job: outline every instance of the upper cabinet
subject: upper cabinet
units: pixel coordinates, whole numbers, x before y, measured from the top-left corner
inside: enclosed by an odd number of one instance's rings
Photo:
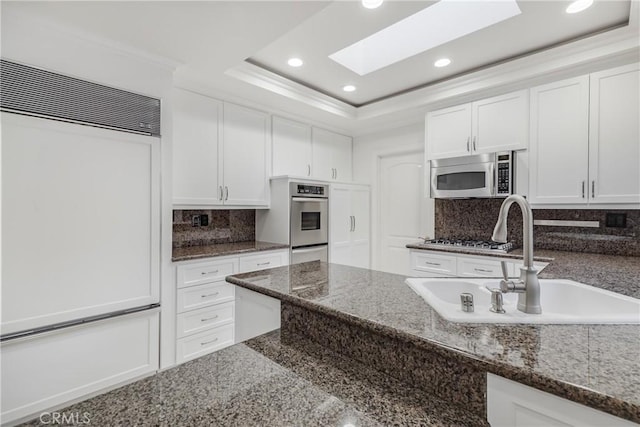
[[[269,114],[252,109],[220,101],[188,91],[176,89],[174,94],[173,128],[173,205],[189,207],[213,207],[217,206],[250,207],[266,207],[269,203],[268,194],[269,124]]]
[[[310,177],[312,173],[312,151],[311,126],[306,124],[275,116],[272,119],[272,176],[288,175],[306,177]]]
[[[638,122],[640,115],[640,63],[591,74],[590,83],[589,159],[590,203],[594,204],[609,203],[640,203],[640,127]]]
[[[313,157],[312,170],[312,177],[323,180],[352,181],[352,138],[326,130],[313,127],[312,132],[312,153]]]
[[[222,142],[221,167],[223,172],[224,204],[236,206],[265,206],[269,205],[268,194],[269,114],[263,112],[224,102]]]
[[[272,176],[288,175],[298,177],[306,177],[328,181],[352,181],[352,138],[347,136],[280,117],[274,116],[272,120]]]
[[[509,150],[527,149],[528,143],[528,90],[515,92],[427,113],[426,120],[426,151],[428,159],[435,159],[455,157]]]
[[[531,89],[531,139],[529,159],[530,172],[529,187],[529,199],[531,203],[548,204],[586,204],[588,172],[588,131],[589,109],[589,76],[582,77],[556,82]]]
[[[219,124],[222,116],[222,102],[199,94],[182,90],[174,90],[173,95],[173,203],[177,205],[186,205],[209,206],[222,204],[220,179],[218,172],[219,155],[218,150],[218,144],[221,137]]]
[[[529,188],[530,202],[536,204],[570,204],[593,205],[640,204],[640,172],[638,167],[640,156],[640,132],[638,126],[640,95],[640,68],[637,63],[531,89],[531,138]]]

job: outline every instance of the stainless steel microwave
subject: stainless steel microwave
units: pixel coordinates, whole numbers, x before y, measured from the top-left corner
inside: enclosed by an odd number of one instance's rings
[[[513,193],[513,181],[514,171],[513,152],[510,151],[446,159],[431,160],[431,198],[481,198],[506,197]]]

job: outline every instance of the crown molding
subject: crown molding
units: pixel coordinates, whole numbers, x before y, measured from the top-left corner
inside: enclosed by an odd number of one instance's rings
[[[244,61],[243,63],[226,71],[225,74],[232,77],[256,86],[304,103],[333,114],[350,119],[356,119],[357,108],[353,106],[298,83],[272,72]]]

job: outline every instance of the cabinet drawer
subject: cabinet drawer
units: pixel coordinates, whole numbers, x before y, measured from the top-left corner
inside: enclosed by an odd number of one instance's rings
[[[413,269],[409,271],[411,277],[428,278],[450,277],[454,277],[452,275],[427,271],[422,271],[417,269]]]
[[[197,333],[202,332],[213,327],[216,327],[226,323],[232,323],[234,319],[234,301],[216,305],[180,314],[177,317],[176,334],[178,338]]]
[[[457,272],[459,277],[484,277],[503,278],[500,261],[492,260],[469,258],[458,258],[457,263]],[[507,264],[507,269],[509,276],[513,276],[513,263],[509,262]]]
[[[206,307],[213,304],[217,304],[233,300],[235,296],[235,288],[226,282],[215,282],[213,283],[178,289],[177,294],[177,313],[182,313],[186,311],[193,310]]]
[[[177,363],[181,363],[204,355],[216,351],[233,344],[234,340],[234,325],[231,323],[188,337],[177,340],[176,359]]]
[[[285,254],[282,252],[277,252],[275,253],[271,253],[241,257],[239,263],[239,272],[241,273],[271,268],[285,265]]]
[[[436,273],[455,276],[456,272],[456,256],[436,255],[429,253],[419,253],[413,252],[411,255],[411,269],[420,271]]]
[[[186,265],[177,266],[177,287],[180,288],[223,280],[228,275],[234,274],[237,269],[237,261],[233,260],[226,260],[222,261],[218,261],[198,263]]]

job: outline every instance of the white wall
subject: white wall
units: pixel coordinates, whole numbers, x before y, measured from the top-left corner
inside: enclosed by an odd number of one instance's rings
[[[354,181],[369,184],[371,188],[371,234],[372,269],[378,268],[377,255],[380,243],[379,231],[380,227],[377,209],[379,189],[377,166],[381,157],[396,154],[415,152],[424,153],[424,120],[408,125],[354,138],[353,153],[353,173]],[[424,223],[426,235],[433,235],[434,219],[433,203],[429,201],[426,205]],[[425,173],[428,174],[428,168],[425,168]]]

